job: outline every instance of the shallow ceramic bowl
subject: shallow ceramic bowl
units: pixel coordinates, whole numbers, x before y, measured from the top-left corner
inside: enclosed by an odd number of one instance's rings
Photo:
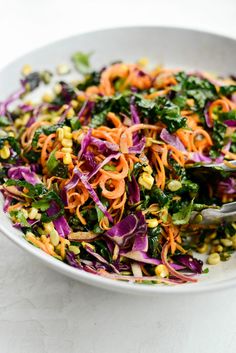
[[[176,28],[150,27],[136,27],[132,28],[121,28],[98,31],[75,36],[56,42],[34,51],[16,60],[4,68],[0,73],[0,100],[5,98],[18,87],[19,72],[24,64],[29,63],[35,70],[48,69],[55,71],[56,64],[67,63],[71,66],[70,57],[75,51],[93,52],[92,60],[92,66],[96,68],[118,60],[133,62],[143,57],[149,58],[151,64],[163,64],[170,67],[181,67],[185,69],[204,70],[225,74],[235,73],[236,69],[235,61],[236,55],[236,40],[208,33]],[[53,258],[30,244],[22,237],[22,233],[13,228],[8,217],[0,206],[0,230],[11,240],[50,267],[78,281],[99,287],[122,292],[139,293],[153,295],[161,294],[194,293],[228,288],[236,284],[236,255],[229,261],[210,268],[210,272],[199,277],[199,282],[195,284],[187,284],[176,286],[153,285],[153,286],[114,281],[75,269]],[[76,77],[77,73],[71,73]]]

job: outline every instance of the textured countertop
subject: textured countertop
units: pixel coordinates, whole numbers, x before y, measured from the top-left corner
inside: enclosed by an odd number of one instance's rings
[[[236,288],[224,292],[186,296],[158,296],[154,298],[118,294],[79,284],[47,268],[8,240],[0,234],[0,353],[126,353],[224,353],[236,352]],[[197,5],[195,1],[185,0],[154,1],[124,0],[115,1],[45,0],[14,0],[8,1],[0,0],[1,19],[0,24],[1,53],[0,58],[0,68],[22,54],[51,41],[77,33],[105,27],[128,25],[169,25],[196,28],[224,34],[236,37],[236,0],[198,0]]]

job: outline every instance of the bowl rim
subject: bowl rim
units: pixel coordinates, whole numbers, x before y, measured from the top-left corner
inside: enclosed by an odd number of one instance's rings
[[[207,282],[202,286],[200,286],[188,283],[183,285],[174,286],[158,285],[159,284],[149,285],[118,281],[80,270],[66,264],[47,254],[40,249],[27,242],[24,238],[16,235],[9,231],[8,227],[4,223],[0,222],[0,231],[9,239],[23,249],[38,259],[50,268],[65,275],[84,283],[105,289],[126,293],[151,295],[158,294],[188,294],[203,293],[228,289],[236,285],[236,273],[234,279],[222,280],[207,284]],[[69,40],[86,35],[91,35],[98,33],[115,31],[144,30],[156,29],[161,30],[173,30],[181,32],[200,33],[198,34],[216,37],[223,40],[230,40],[236,42],[236,38],[208,31],[189,28],[170,26],[139,25],[137,26],[105,27],[98,30],[87,31],[69,36],[50,42],[45,45],[37,47],[32,50],[27,52],[0,68],[0,74],[6,70],[17,61],[22,60],[29,55],[33,54],[36,55],[38,51],[45,50],[52,45],[58,45]]]

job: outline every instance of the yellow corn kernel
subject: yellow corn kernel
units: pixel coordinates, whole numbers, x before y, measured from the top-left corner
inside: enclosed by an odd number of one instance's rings
[[[35,220],[35,216],[36,217],[38,213],[38,209],[33,207],[32,207],[29,213],[28,214],[29,219],[33,220],[34,218]]]
[[[21,120],[22,126],[25,126],[30,118],[30,113],[26,113],[26,115],[25,113]]]
[[[75,246],[71,246],[73,245],[69,246],[69,251],[73,252],[76,256],[77,255],[81,252],[80,251],[79,247]]]
[[[72,147],[73,143],[73,141],[68,139],[66,139],[64,138],[61,142],[64,148],[65,147]]]
[[[70,246],[70,241],[69,240],[62,237],[60,237],[61,242],[63,242],[66,246]]]
[[[78,106],[78,102],[75,100],[73,100],[70,102],[73,108],[76,109]]]
[[[31,72],[32,74],[32,68],[29,64],[25,64],[22,68],[21,72],[23,76],[28,76]]]
[[[25,209],[20,210],[22,211],[23,215],[27,220],[28,217],[28,211]]]
[[[71,118],[75,116],[75,113],[73,108],[70,108],[66,115],[68,117],[66,118]]]
[[[8,134],[8,136],[13,137],[15,137],[15,135],[13,131],[10,131]]]
[[[67,139],[72,139],[72,133],[70,132],[64,131],[64,137]]]
[[[57,74],[60,75],[65,75],[69,73],[70,71],[70,69],[68,65],[66,64],[59,64],[56,68]]]
[[[159,277],[163,278],[168,276],[169,274],[169,272],[166,266],[162,264],[161,264],[155,267],[155,274]]]
[[[146,219],[147,227],[150,228],[154,228],[158,226],[158,222],[157,218],[154,218],[150,219]]]
[[[197,253],[198,252],[202,254],[206,253],[208,250],[208,244],[204,244],[206,243],[202,244],[201,246],[197,247],[196,251],[197,249]]]
[[[8,159],[10,156],[10,149],[9,147],[5,145],[0,151],[0,157],[3,159]]]
[[[72,153],[73,152],[72,148],[68,147],[63,147],[61,150],[62,152],[67,153]]]
[[[71,164],[72,163],[72,159],[70,153],[66,153],[64,157],[63,158],[63,163],[67,165]]]
[[[65,132],[71,132],[71,127],[67,126],[63,126],[64,133]]]
[[[56,117],[52,117],[50,120],[51,123],[53,124],[57,124],[59,122],[60,118],[59,116],[55,116]]]
[[[77,141],[77,142],[81,143],[81,141],[84,135],[83,136],[82,130],[77,130],[72,132],[72,136],[73,140]]]
[[[221,260],[220,259],[220,255],[217,253],[213,253],[209,255],[207,259],[207,263],[210,265],[214,265],[218,264]]]
[[[48,93],[46,93],[42,96],[42,100],[47,103],[51,103],[53,99],[53,98],[52,94]]]
[[[143,172],[140,176],[138,180],[138,183],[146,189],[151,190],[152,187],[154,182],[154,178],[149,174],[147,172]]]
[[[27,231],[29,232],[26,232],[26,238],[30,237],[34,237],[35,239],[35,235],[31,232]]]
[[[84,95],[80,94],[78,96],[77,94],[77,99],[79,102],[83,102],[87,99],[86,98]]]
[[[153,171],[150,165],[148,165],[142,168],[144,172],[147,172],[148,174],[152,174]]]
[[[39,213],[38,212],[35,218],[36,220],[40,220],[41,218],[41,214]]]
[[[43,243],[45,244],[49,242],[49,241],[46,235],[44,234],[42,234],[40,238]]]
[[[168,189],[173,192],[174,192],[180,189],[181,187],[182,189],[182,183],[180,181],[176,180],[171,180],[168,184]]]
[[[59,254],[61,249],[61,244],[59,244],[56,246],[56,250]]]
[[[22,120],[19,118],[17,118],[14,123],[14,125],[17,129],[18,128],[22,126]]]
[[[61,93],[62,88],[61,84],[57,83],[56,83],[53,89],[55,93],[56,95],[57,93],[57,95]]]
[[[63,140],[64,136],[64,129],[60,128],[58,128],[56,132],[58,140],[61,141]]]
[[[58,233],[55,229],[51,231],[50,235],[50,239],[51,243],[53,246],[57,246],[59,244],[60,238]]]
[[[45,231],[49,234],[54,230],[54,226],[52,222],[48,222],[50,223],[44,223],[44,227]]]

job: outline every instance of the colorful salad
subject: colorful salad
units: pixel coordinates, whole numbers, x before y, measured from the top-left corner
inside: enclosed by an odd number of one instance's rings
[[[73,63],[80,73],[74,76],[79,78],[71,83],[66,77],[70,69],[66,64],[57,67],[58,81],[52,88],[46,87],[53,77],[50,71],[34,72],[28,64],[23,67],[19,90],[0,103],[0,186],[4,199],[4,211],[8,213],[15,227],[21,229],[26,240],[55,258],[75,268],[112,279],[154,284],[158,283],[177,284],[197,281],[197,275],[208,271],[196,253],[206,254],[206,261],[210,266],[227,260],[236,249],[236,223],[223,222],[206,226],[202,225],[200,211],[209,208],[220,208],[223,204],[236,200],[236,173],[231,162],[236,159],[236,77],[222,78],[203,72],[187,72],[159,67],[147,71],[144,58],[137,63],[115,62],[97,71],[90,70],[89,55],[79,52],[73,56]],[[31,92],[44,85],[46,92],[39,101],[31,98]],[[228,172],[216,167],[220,163],[232,166],[232,171]],[[201,169],[203,164],[212,164],[209,168]]]

